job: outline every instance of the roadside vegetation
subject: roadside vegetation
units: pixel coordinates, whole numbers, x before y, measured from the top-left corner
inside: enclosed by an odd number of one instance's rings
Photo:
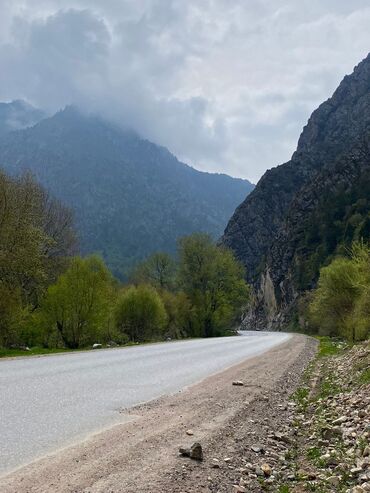
[[[16,355],[27,349],[27,353],[41,354],[46,351],[73,350],[91,346],[95,343],[106,345],[124,344],[189,337],[212,337],[234,333],[249,297],[249,290],[242,267],[227,249],[217,246],[209,236],[201,233],[182,238],[179,242],[176,258],[161,252],[154,254],[135,267],[127,283],[122,283],[114,278],[100,257],[93,255],[82,258],[76,255],[78,249],[71,211],[50,197],[28,174],[14,179],[0,172],[0,355]]]
[[[338,492],[363,493],[370,489],[370,478],[369,474],[370,458],[369,438],[370,386],[369,370],[370,364],[370,346],[368,340],[354,345],[340,340],[326,337],[319,337],[319,349],[316,357],[306,370],[301,384],[292,397],[290,423],[290,430],[292,438],[289,449],[276,473],[279,483],[278,492]]]
[[[306,329],[311,332],[334,337],[341,337],[352,343],[368,339],[370,335],[370,245],[361,241],[354,243],[345,256],[336,257],[329,265],[322,268],[316,289],[308,293],[301,305],[303,315],[306,320]]]

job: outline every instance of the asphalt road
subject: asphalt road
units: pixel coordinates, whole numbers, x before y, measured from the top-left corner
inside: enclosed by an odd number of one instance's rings
[[[194,340],[94,351],[0,361],[0,473],[5,473],[46,454],[82,440],[91,434],[126,419],[121,410],[166,394],[174,393],[210,375],[253,356],[258,355],[289,338],[288,334],[253,332],[244,332],[242,337]]]

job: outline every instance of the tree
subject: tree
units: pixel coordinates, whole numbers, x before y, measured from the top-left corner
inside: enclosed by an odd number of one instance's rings
[[[174,288],[176,269],[176,264],[172,257],[169,254],[161,252],[157,252],[150,256],[145,260],[136,266],[131,275],[131,280],[136,284],[149,284],[156,288],[161,290],[165,289],[170,291]]]
[[[247,304],[249,297],[249,289],[244,279],[244,270],[240,263],[236,261],[231,251],[225,248],[215,245],[209,236],[205,234],[194,234],[179,240],[179,256],[180,260],[179,273],[179,284],[190,300],[192,315],[192,335],[207,337],[224,334],[237,322],[242,310]]]
[[[92,342],[97,338],[104,336],[104,327],[108,320],[112,304],[112,298],[113,292],[111,275],[102,260],[94,255],[83,259],[78,257],[73,258],[68,269],[60,276],[55,284],[49,287],[40,307],[40,314],[44,328],[55,329],[66,347],[74,349]]]
[[[349,257],[339,257],[335,259],[327,266],[321,269],[317,288],[313,294],[309,310],[311,318],[321,331],[329,335],[339,335],[347,338],[352,341],[360,340],[366,338],[369,333],[370,327],[369,317],[370,311],[369,295],[370,289],[370,247],[361,242],[353,243]]]
[[[0,171],[0,288],[2,299],[0,303],[0,344],[7,345],[22,343],[20,339],[20,323],[26,316],[38,306],[40,298],[49,284],[55,280],[65,267],[66,263],[66,258],[74,252],[76,243],[70,211],[48,195],[43,188],[38,185],[30,174],[25,174],[19,177],[13,178]]]
[[[146,285],[140,285],[138,286],[132,286],[122,292],[118,299],[115,309],[115,318],[117,327],[122,333],[127,334],[131,341],[139,342],[150,340],[163,334],[163,331],[166,326],[167,320],[167,314],[162,300],[157,292],[153,287]]]

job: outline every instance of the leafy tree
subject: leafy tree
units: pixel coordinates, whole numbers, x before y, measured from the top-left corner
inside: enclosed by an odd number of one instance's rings
[[[192,335],[208,337],[223,334],[237,322],[243,308],[247,304],[249,296],[249,289],[244,279],[244,270],[240,263],[236,261],[231,251],[215,245],[210,237],[205,234],[195,234],[190,236],[182,238],[179,243],[179,256],[180,260],[179,273],[180,286],[189,298],[191,305],[192,318],[191,327]]]
[[[153,287],[146,285],[140,285],[138,286],[132,286],[122,292],[118,299],[115,309],[115,318],[117,327],[122,333],[127,334],[131,341],[140,342],[153,339],[163,333],[167,323],[167,314],[162,300],[157,292]]]
[[[3,300],[0,304],[0,344],[8,345],[20,342],[16,327],[19,323],[19,316],[23,319],[27,311],[32,311],[38,306],[40,298],[49,284],[54,281],[57,276],[65,268],[66,258],[74,252],[76,243],[72,223],[72,217],[70,211],[54,200],[35,182],[31,175],[26,174],[16,178],[9,177],[0,171],[0,286]]]
[[[135,284],[149,284],[157,289],[164,290],[162,289],[172,290],[175,284],[176,264],[172,257],[168,254],[163,252],[157,252],[150,256],[145,260],[136,266],[132,273],[131,278]]]
[[[104,329],[108,321],[110,313],[113,293],[111,275],[102,260],[94,255],[83,259],[78,257],[73,258],[68,269],[58,279],[56,283],[48,288],[46,295],[41,304],[40,314],[43,325],[46,329],[55,329],[66,347],[74,349],[92,342],[99,338],[104,337]]]
[[[191,307],[190,302],[185,293],[180,291],[175,293],[163,290],[161,290],[160,295],[164,304],[167,315],[167,323],[165,329],[165,336],[174,339],[182,338],[191,335]]]
[[[370,327],[369,315],[370,311],[369,295],[370,289],[370,247],[357,241],[352,247],[349,257],[339,257],[335,259],[327,266],[321,269],[317,288],[313,294],[309,310],[312,321],[325,333],[331,335],[340,335],[352,341],[364,339],[369,335]]]

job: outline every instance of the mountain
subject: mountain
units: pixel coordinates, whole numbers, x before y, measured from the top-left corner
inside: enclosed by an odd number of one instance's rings
[[[345,251],[354,239],[370,238],[370,53],[354,70],[352,74],[345,77],[331,98],[322,104],[311,116],[300,137],[297,148],[290,161],[266,172],[253,191],[237,209],[226,227],[222,242],[231,248],[247,268],[249,281],[253,284],[255,293],[255,304],[245,320],[251,327],[283,328],[297,316],[297,303],[302,293],[313,288],[317,281],[320,267],[330,261],[334,255]]]
[[[33,125],[45,118],[45,114],[40,110],[35,108],[26,102],[21,100],[16,100],[9,103],[0,103],[0,136],[11,131],[25,128]]]
[[[13,174],[29,168],[38,180],[57,197],[74,209],[83,253],[98,252],[102,254],[116,275],[124,276],[128,269],[137,261],[157,250],[175,252],[177,238],[197,231],[204,231],[216,238],[220,236],[236,205],[241,202],[253,187],[249,182],[224,175],[201,172],[179,161],[166,149],[143,139],[132,131],[123,130],[98,117],[84,114],[74,107],[68,107],[49,118],[44,119],[33,127],[8,133],[0,138],[0,165]]]

